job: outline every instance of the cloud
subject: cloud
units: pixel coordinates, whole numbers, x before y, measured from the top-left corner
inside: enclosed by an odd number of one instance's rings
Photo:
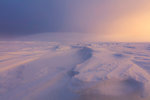
[[[48,32],[51,34],[55,34],[55,32],[70,32],[70,34],[77,33],[79,33],[87,35],[87,38],[91,38],[91,37],[96,40],[101,39],[99,40],[106,39],[101,37],[105,37],[109,38],[112,37],[118,41],[117,36],[119,37],[123,36],[124,37],[128,33],[129,35],[132,34],[133,30],[136,31],[143,33],[146,38],[147,35],[145,27],[149,27],[149,23],[144,20],[149,20],[149,13],[150,1],[146,0],[29,0],[31,1],[23,0],[20,1],[16,0],[5,0],[0,1],[0,10],[1,14],[0,15],[0,36],[5,35],[9,36],[16,35],[22,35]],[[143,24],[137,24],[140,26],[134,27],[138,19],[138,23],[142,23]],[[147,28],[148,32],[150,31]],[[145,21],[144,23],[141,22]]]

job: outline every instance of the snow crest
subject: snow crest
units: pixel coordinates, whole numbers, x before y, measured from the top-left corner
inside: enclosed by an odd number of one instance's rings
[[[137,48],[133,46],[125,46],[120,44],[119,43],[119,47],[116,49],[120,49],[121,50],[116,50],[115,46],[117,47],[118,45],[116,43],[113,47],[112,44],[107,44],[107,46],[101,45],[95,44],[97,45],[91,45],[87,47],[90,48],[92,52],[92,54],[87,60],[80,64],[78,64],[74,70],[74,71],[79,73],[72,78],[71,89],[71,90],[75,92],[80,94],[82,99],[80,100],[97,100],[101,99],[106,100],[104,99],[115,100],[125,100],[120,98],[120,97],[124,97],[129,100],[135,100],[133,99],[140,100],[148,100],[150,91],[150,74],[142,67],[144,66],[140,66],[133,61],[134,60],[132,59],[137,60],[133,57],[138,56],[144,56],[143,59],[146,55],[142,55],[138,50],[135,52],[133,50]],[[133,55],[124,53],[124,48],[133,53]],[[146,56],[148,57],[150,57],[150,56]]]
[[[25,41],[1,41],[0,44],[0,100],[150,100],[150,51],[149,49],[150,45],[147,43],[89,43],[67,44],[68,45],[52,42],[33,42]]]

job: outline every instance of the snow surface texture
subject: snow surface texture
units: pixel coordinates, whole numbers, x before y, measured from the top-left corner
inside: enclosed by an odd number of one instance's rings
[[[71,44],[63,45],[59,43],[51,42],[34,42],[12,41],[7,42],[2,40],[0,43],[0,100],[150,100],[150,44],[146,43],[89,43]]]

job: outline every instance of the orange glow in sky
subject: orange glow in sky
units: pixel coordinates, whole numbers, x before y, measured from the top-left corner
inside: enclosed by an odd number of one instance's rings
[[[114,33],[112,34],[111,34],[107,37],[111,40],[118,41],[116,40],[125,41],[150,41],[150,13],[148,12],[141,12],[137,14],[132,14],[128,16],[126,16],[116,20],[113,22],[111,24],[108,28],[108,33]]]
[[[124,14],[117,13],[119,16],[119,14],[121,15],[117,18],[106,23],[105,28],[104,34],[100,34],[102,33],[101,29],[98,30],[97,35],[97,36],[93,38],[98,39],[104,41],[111,41],[118,42],[116,41],[125,42],[150,42],[150,9],[146,4],[144,10],[142,7],[138,9],[131,12],[129,11],[123,12]]]

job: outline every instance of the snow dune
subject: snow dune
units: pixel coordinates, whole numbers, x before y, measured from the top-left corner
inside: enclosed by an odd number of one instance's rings
[[[136,63],[134,63],[134,60],[139,61],[133,57],[138,55],[137,54],[144,57],[145,55],[148,59],[150,56],[148,55],[149,53],[150,52],[142,51],[146,54],[141,54],[140,51],[139,52],[137,48],[133,53],[133,55],[126,54],[121,51],[126,49],[120,47],[119,46],[120,50],[116,50],[118,45],[114,45],[115,49],[108,46],[113,44],[107,44],[108,47],[106,48],[102,46],[97,46],[99,45],[88,47],[93,49],[93,54],[90,59],[89,59],[83,63],[79,64],[74,70],[80,74],[74,76],[73,80],[71,87],[73,90],[81,95],[81,100],[98,100],[100,99],[105,100],[109,99],[110,100],[124,100],[123,97],[127,100],[139,100],[144,99],[149,100],[149,95],[150,89],[149,85],[150,85],[149,79],[150,81],[150,76],[148,72],[147,72],[149,67],[150,67],[148,62],[147,66],[147,70],[146,68],[144,69],[142,65],[140,66]],[[135,47],[126,47],[131,51],[130,49],[135,49]]]
[[[34,42],[12,41],[7,42],[2,40],[0,43],[0,100],[149,100],[150,98],[150,51],[149,49],[150,45],[147,43],[90,43],[70,44],[66,44],[68,45],[52,42]]]

